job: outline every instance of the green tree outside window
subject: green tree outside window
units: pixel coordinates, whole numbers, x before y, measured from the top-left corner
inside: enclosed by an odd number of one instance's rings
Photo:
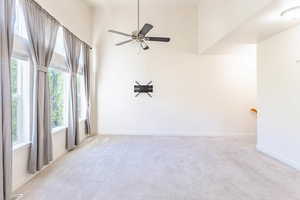
[[[51,124],[52,128],[54,128],[59,127],[64,125],[64,99],[66,95],[64,93],[64,82],[65,84],[64,77],[64,73],[56,70],[50,69],[49,72],[49,80],[50,96],[51,116]]]

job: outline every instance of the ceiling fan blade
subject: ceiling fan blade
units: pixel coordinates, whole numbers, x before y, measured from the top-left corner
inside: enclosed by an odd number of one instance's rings
[[[141,30],[140,30],[139,34],[145,36],[153,29],[153,25],[149,24],[145,24]]]
[[[131,39],[129,40],[127,40],[116,44],[116,46],[120,46],[131,42],[135,40]]]
[[[118,31],[112,30],[107,31],[109,32],[120,35],[127,36],[128,37],[132,37],[132,35],[124,33]]]
[[[149,47],[145,41],[141,42],[140,44],[143,49],[144,50],[148,50],[149,48]]]
[[[162,37],[146,37],[146,40],[149,41],[165,42],[170,42],[171,39],[170,38]]]

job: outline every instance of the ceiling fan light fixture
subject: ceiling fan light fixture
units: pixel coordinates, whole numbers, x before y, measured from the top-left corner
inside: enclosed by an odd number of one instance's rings
[[[144,50],[148,50],[149,48],[149,46],[145,43],[147,42],[141,42],[140,44],[143,49]]]
[[[291,19],[300,19],[300,6],[296,6],[291,8],[290,8],[286,10],[281,13],[281,16],[284,17]]]

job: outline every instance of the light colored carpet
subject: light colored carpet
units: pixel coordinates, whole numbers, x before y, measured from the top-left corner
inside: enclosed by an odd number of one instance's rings
[[[155,137],[113,136],[111,137],[100,137],[76,151],[65,156],[25,186],[19,192],[24,192],[26,200],[295,200],[300,199],[300,175],[297,171],[255,151],[255,137],[235,137],[215,138],[193,137]]]

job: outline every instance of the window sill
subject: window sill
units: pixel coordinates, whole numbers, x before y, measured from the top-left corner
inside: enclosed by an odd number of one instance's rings
[[[86,119],[84,118],[83,118],[79,119],[79,121],[80,123],[86,121]]]
[[[31,144],[30,142],[24,142],[22,143],[18,143],[13,145],[13,152],[21,150],[27,148],[29,148]]]
[[[57,134],[62,132],[66,130],[68,128],[64,126],[60,126],[62,127],[57,127],[52,129],[52,134]]]
[[[13,152],[18,151],[20,150],[29,148],[31,144],[31,142],[21,142],[23,143],[19,143],[13,144]],[[52,129],[52,134],[58,134],[64,131],[66,131],[67,127],[63,126],[61,127],[59,127]],[[79,120],[80,123],[85,121],[87,120],[83,118]]]
[[[67,127],[63,126],[59,127],[57,127],[52,129],[52,134],[56,134],[60,133],[64,131],[66,131]],[[81,123],[87,120],[83,118],[81,119],[79,119],[79,123]]]

